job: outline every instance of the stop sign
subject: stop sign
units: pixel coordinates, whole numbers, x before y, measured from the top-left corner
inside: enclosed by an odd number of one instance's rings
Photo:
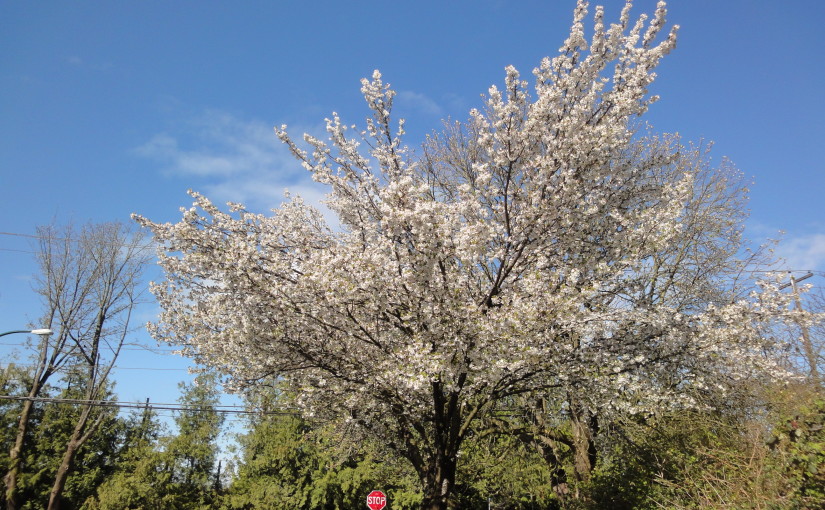
[[[367,498],[366,503],[368,508],[372,510],[381,510],[385,508],[386,504],[386,498],[383,492],[376,490],[370,492]]]

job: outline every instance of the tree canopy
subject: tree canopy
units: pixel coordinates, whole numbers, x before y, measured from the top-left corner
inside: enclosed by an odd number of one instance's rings
[[[404,125],[391,119],[394,93],[378,71],[361,85],[370,114],[363,131],[352,130],[335,114],[326,121],[328,141],[305,135],[301,144],[282,126],[275,131],[313,178],[329,187],[327,206],[339,217],[340,229],[326,224],[321,213],[296,196],[271,215],[254,214],[233,203],[226,212],[198,193],[178,224],[158,223],[136,216],[157,238],[166,279],[152,288],[163,311],[150,330],[157,339],[185,345],[187,354],[230,375],[239,388],[276,374],[297,394],[296,404],[309,415],[353,423],[409,460],[420,477],[424,493],[422,508],[445,508],[455,484],[459,450],[476,423],[500,403],[516,397],[570,398],[591,412],[637,414],[692,404],[695,392],[753,376],[779,376],[782,372],[768,353],[774,344],[762,333],[764,325],[786,314],[787,301],[772,284],[763,285],[759,295],[731,292],[730,279],[674,278],[696,268],[673,246],[691,246],[697,265],[704,247],[716,246],[715,268],[738,269],[739,223],[719,221],[718,202],[697,200],[702,166],[674,138],[638,136],[638,119],[657,98],[648,92],[657,64],[675,47],[677,26],[664,35],[666,8],[661,1],[652,17],[631,18],[627,2],[617,23],[605,25],[602,7],[596,7],[591,37],[584,37],[588,2],[578,1],[570,34],[555,57],[540,62],[532,87],[508,66],[503,87],[490,87],[483,108],[471,110],[469,119],[430,137],[418,153],[403,143]],[[703,243],[706,237],[732,239],[733,245]]]

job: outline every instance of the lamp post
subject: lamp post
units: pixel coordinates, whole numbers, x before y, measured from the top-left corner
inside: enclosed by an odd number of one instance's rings
[[[5,491],[6,508],[17,508],[17,481],[20,470],[21,461],[20,457],[23,450],[24,443],[29,417],[32,407],[32,400],[25,400],[23,404],[19,419],[16,437],[12,447],[9,453],[9,461],[3,481],[5,485]],[[38,329],[26,330],[16,330],[0,333],[0,337],[13,334],[33,334],[41,336],[44,342],[47,341],[47,337],[53,333],[52,329],[44,328]],[[40,386],[46,381],[38,381],[39,375],[36,375],[29,392],[29,398],[36,397]]]
[[[34,334],[42,336],[47,336],[52,334],[54,332],[50,329],[42,328],[43,329],[25,330],[17,330],[0,333],[0,337],[7,335],[19,333],[28,334]]]

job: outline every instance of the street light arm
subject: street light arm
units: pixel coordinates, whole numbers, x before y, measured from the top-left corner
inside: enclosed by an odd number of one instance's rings
[[[24,330],[17,330],[0,333],[0,337],[12,334],[16,334],[20,333],[27,334],[34,334],[43,336],[46,335],[50,335],[54,332],[50,329],[44,329]]]

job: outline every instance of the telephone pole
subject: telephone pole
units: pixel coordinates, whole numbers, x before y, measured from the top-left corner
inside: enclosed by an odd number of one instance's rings
[[[799,317],[796,322],[799,326],[802,334],[802,346],[806,360],[809,366],[809,376],[816,386],[820,384],[820,378],[817,366],[817,357],[810,336],[808,325]],[[809,272],[798,279],[791,274],[789,284],[785,284],[779,287],[780,290],[789,286],[792,288],[795,310],[803,311],[797,283],[814,276],[813,272]]]

